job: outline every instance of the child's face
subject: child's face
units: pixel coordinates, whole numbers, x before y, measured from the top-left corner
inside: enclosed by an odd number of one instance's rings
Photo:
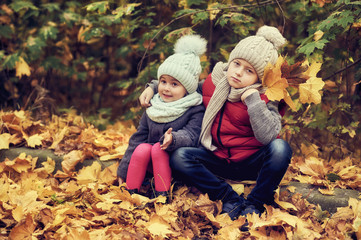
[[[172,102],[178,100],[182,98],[186,95],[187,92],[183,85],[177,80],[174,78],[168,75],[162,75],[160,78],[158,86],[158,92],[160,96],[164,102]]]
[[[229,65],[227,72],[227,79],[230,86],[237,89],[249,86],[257,82],[258,80],[258,76],[255,70],[251,64],[245,60],[240,58],[238,59],[234,59]]]

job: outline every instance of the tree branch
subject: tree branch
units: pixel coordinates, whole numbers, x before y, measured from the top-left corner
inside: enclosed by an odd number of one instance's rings
[[[336,72],[335,72],[329,76],[323,79],[323,80],[327,80],[340,73],[352,67],[360,62],[361,62],[361,58],[357,60],[351,64],[346,66],[345,67],[341,69]]]

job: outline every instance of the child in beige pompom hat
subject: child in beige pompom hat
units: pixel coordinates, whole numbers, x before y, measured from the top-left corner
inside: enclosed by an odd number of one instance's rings
[[[278,108],[278,102],[269,101],[265,94],[265,90],[261,83],[267,63],[276,64],[279,48],[287,42],[277,28],[263,25],[254,36],[250,36],[240,41],[231,52],[227,63],[218,62],[212,72],[202,84],[203,105],[207,108],[203,119],[200,140],[203,148],[180,148],[171,155],[170,164],[174,176],[208,194],[211,200],[222,200],[223,204],[222,213],[226,213],[233,219],[252,213],[261,214],[264,210],[264,204],[274,204],[274,193],[286,172],[292,156],[292,151],[288,143],[278,137],[281,127],[281,115]],[[256,180],[256,185],[246,199],[238,195],[224,179],[239,180]],[[146,92],[140,98],[142,104],[149,97]]]

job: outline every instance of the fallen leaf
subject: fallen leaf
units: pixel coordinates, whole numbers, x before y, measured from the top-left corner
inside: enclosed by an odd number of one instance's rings
[[[171,226],[165,221],[160,217],[157,215],[153,215],[150,220],[148,224],[147,223],[147,228],[151,234],[165,238],[167,237],[167,234],[171,234],[174,232],[172,231],[171,230]]]
[[[12,229],[9,235],[9,240],[16,240],[20,239],[25,240],[35,240],[37,239],[33,234],[36,228],[36,226],[31,215],[29,213],[23,221],[22,221],[13,228]]]
[[[9,149],[11,134],[7,133],[2,133],[0,136],[0,150],[3,149]]]
[[[79,162],[83,162],[85,157],[82,151],[80,150],[74,150],[68,153],[69,154],[64,155],[62,163],[61,163],[63,171],[67,173],[70,173],[75,167]]]
[[[84,184],[98,181],[99,175],[101,171],[101,165],[97,162],[92,162],[94,163],[90,166],[82,168],[79,172],[76,178],[77,178],[77,182],[80,184]]]
[[[319,188],[318,190],[321,194],[325,195],[329,195],[330,196],[335,195],[334,190],[332,189],[323,189]]]
[[[24,75],[29,76],[30,76],[31,72],[30,73],[30,68],[29,66],[22,57],[19,57],[19,61],[16,62],[15,71],[16,69],[16,76],[20,78]]]
[[[28,146],[32,148],[35,148],[37,146],[41,146],[42,144],[43,137],[38,134],[35,134],[26,139],[27,143]]]

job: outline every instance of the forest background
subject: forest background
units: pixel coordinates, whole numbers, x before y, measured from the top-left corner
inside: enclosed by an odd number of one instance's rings
[[[356,143],[360,141],[360,56],[361,2],[348,0],[315,0],[293,1],[284,0],[216,1],[197,0],[167,1],[150,0],[146,1],[29,1],[7,0],[0,5],[0,37],[1,41],[0,58],[0,99],[2,109],[22,109],[30,111],[35,119],[47,119],[52,113],[60,114],[74,110],[101,130],[118,120],[134,120],[135,126],[143,110],[140,106],[137,99],[147,82],[156,78],[157,67],[168,56],[173,53],[173,43],[183,34],[198,33],[208,40],[208,51],[202,59],[204,70],[201,78],[205,78],[217,61],[226,61],[228,54],[239,40],[251,34],[264,24],[278,27],[288,41],[282,52],[290,65],[299,62],[317,62],[323,64],[317,76],[325,82],[321,104],[296,102],[296,111],[289,111],[284,122],[284,136],[297,151],[302,143],[311,144],[322,153],[325,159],[340,158],[351,155],[360,159],[360,149]],[[291,97],[297,100],[297,95],[290,85]]]
[[[233,222],[219,214],[221,203],[212,201],[192,188],[181,187],[174,189],[172,204],[158,205],[157,200],[132,197],[115,184],[116,163],[102,170],[97,161],[75,173],[74,168],[77,163],[97,158],[101,161],[116,160],[121,157],[144,109],[139,105],[138,98],[146,83],[156,78],[157,68],[166,57],[172,54],[175,41],[183,34],[197,33],[207,39],[209,48],[201,60],[204,70],[200,78],[205,78],[218,61],[226,61],[231,50],[242,38],[254,34],[261,25],[276,26],[288,41],[281,52],[283,64],[268,69],[266,83],[272,91],[266,96],[285,99],[289,106],[283,121],[281,136],[291,144],[294,154],[289,170],[284,179],[285,185],[291,181],[298,181],[319,186],[321,194],[332,195],[335,187],[360,190],[361,176],[360,122],[361,100],[360,39],[361,31],[361,1],[341,0],[227,0],[221,1],[199,0],[89,1],[37,0],[29,1],[5,0],[0,3],[0,149],[27,147],[45,152],[50,149],[57,155],[63,156],[61,163],[62,170],[53,175],[57,163],[48,157],[41,165],[37,163],[37,157],[24,154],[0,163],[0,239],[108,239],[112,236],[116,239],[160,239],[164,238],[225,239],[271,239],[361,239],[361,202],[357,199],[350,199],[348,206],[331,215],[297,195],[275,194],[279,208],[267,207],[267,215],[247,217],[251,230],[245,234],[239,231],[246,218],[242,217]],[[240,194],[249,192],[253,183],[232,184]],[[288,187],[289,192],[295,192],[294,188]]]

